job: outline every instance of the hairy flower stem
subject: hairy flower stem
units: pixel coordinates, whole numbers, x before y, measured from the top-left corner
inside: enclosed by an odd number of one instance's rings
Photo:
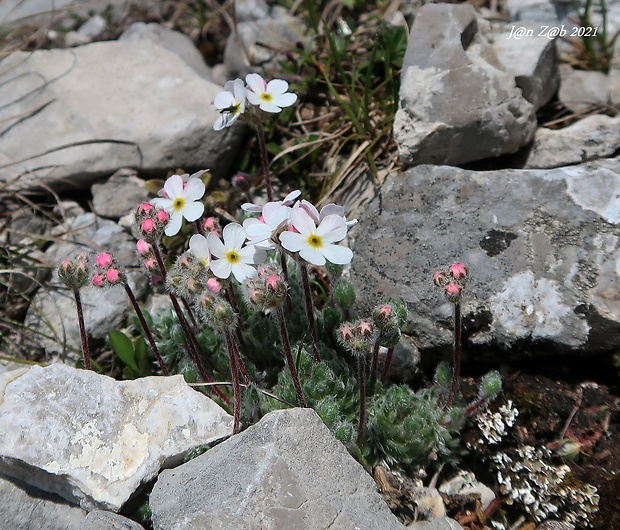
[[[257,369],[262,370],[262,366],[250,353],[246,345],[242,335],[243,329],[243,324],[241,320],[239,320],[235,330],[235,335],[241,350],[246,358],[248,358]],[[235,313],[239,316],[239,307],[236,294],[231,283],[228,283],[225,289],[225,297]],[[245,371],[245,367],[240,358],[241,365]]]
[[[261,158],[263,170],[263,174],[268,201],[269,202],[273,201],[273,192],[271,182],[269,164],[267,147],[264,129],[259,119],[255,121],[259,143],[259,146],[261,154]]]
[[[480,398],[472,403],[465,409],[464,414],[466,417],[471,415],[475,412],[485,407],[489,402],[489,398],[485,396]]]
[[[290,371],[297,396],[299,406],[304,408],[308,407],[307,406],[297,371],[292,354],[290,344],[286,322],[282,308],[278,306],[275,311],[279,326],[285,357]]]
[[[84,320],[83,311],[79,289],[73,289],[73,293],[76,305],[77,312],[82,346],[82,350],[84,363],[84,368],[91,371],[91,363],[87,337]]]
[[[239,380],[236,355],[235,355],[232,343],[232,339],[228,331],[224,331],[224,335],[227,345],[233,388],[233,416],[234,420],[233,425],[233,435],[239,433],[240,415],[240,408],[241,404]]]
[[[394,351],[394,347],[392,346],[393,347],[389,347],[387,352],[381,379],[381,383],[384,384],[386,383],[388,374],[393,357]]]
[[[373,391],[377,376],[378,363],[380,342],[378,337],[373,347],[372,357],[371,368],[369,379],[369,387],[371,392]]]
[[[169,371],[159,351],[139,305],[131,288],[128,283],[122,283],[134,309],[153,352],[156,357],[164,376],[169,376]]]
[[[448,409],[451,405],[457,389],[460,373],[461,341],[461,311],[460,302],[454,302],[454,340],[453,344],[454,352],[454,363],[451,384],[448,396],[444,407],[444,411]]]
[[[281,266],[283,277],[287,285],[290,285],[286,256],[284,252],[280,252],[280,256]],[[292,302],[290,292],[291,291],[287,290],[286,295],[286,300],[287,308],[290,312],[292,309]]]
[[[318,344],[318,338],[314,314],[314,308],[310,286],[308,270],[306,264],[300,261],[300,266],[302,278],[302,282],[307,316],[311,334],[313,354],[315,363],[321,362]]]
[[[362,355],[358,355],[359,386],[360,392],[360,403],[359,422],[357,439],[356,443],[359,447],[365,427],[366,401],[365,375],[366,367],[366,358]]]

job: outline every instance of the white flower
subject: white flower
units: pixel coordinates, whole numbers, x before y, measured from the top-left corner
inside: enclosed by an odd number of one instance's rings
[[[348,264],[352,260],[353,254],[349,248],[333,244],[340,241],[346,236],[347,227],[342,216],[331,214],[324,217],[317,227],[312,217],[302,208],[292,209],[290,216],[290,224],[299,232],[287,231],[280,234],[280,241],[283,247],[292,252],[298,252],[301,257],[308,262],[315,265],[325,265],[326,261],[336,264]]]
[[[225,90],[216,94],[213,104],[220,114],[213,126],[214,130],[218,131],[233,124],[245,110],[246,92],[243,80],[237,78],[233,81],[228,81],[224,86]]]
[[[164,197],[152,199],[150,202],[157,207],[163,209],[170,215],[170,219],[164,233],[168,236],[172,236],[176,234],[180,231],[183,217],[190,223],[200,218],[204,211],[204,204],[197,202],[201,199],[205,192],[205,186],[200,178],[189,178],[185,184],[181,175],[172,175],[164,185]]]
[[[262,210],[262,214],[260,218],[254,218],[246,219],[243,224],[249,243],[266,250],[276,248],[274,242],[271,240],[272,234],[285,225],[289,216],[290,208],[278,201],[266,203]]]
[[[207,243],[212,256],[218,259],[213,259],[210,264],[211,269],[214,275],[221,279],[227,279],[232,274],[238,282],[242,283],[246,279],[254,276],[257,274],[255,269],[252,265],[260,264],[265,259],[266,255],[265,251],[257,248],[253,245],[243,246],[246,239],[246,235],[242,226],[237,223],[232,223],[223,228],[223,244],[218,236],[213,233],[208,234],[207,239]]]
[[[301,194],[301,190],[294,190],[287,195],[282,201],[274,201],[275,203],[286,206],[291,206],[294,202]],[[250,213],[257,213],[261,212],[264,207],[257,204],[249,203],[245,203],[241,205],[242,209]]]
[[[309,215],[313,218],[316,224],[320,223],[322,219],[329,215],[338,215],[344,219],[347,227],[353,226],[359,222],[355,219],[349,221],[346,220],[344,207],[331,203],[324,206],[319,213],[316,207],[306,200],[302,200],[294,206],[305,209]]]
[[[246,76],[246,81],[247,85],[246,92],[246,96],[249,102],[254,105],[258,105],[260,109],[266,112],[275,113],[281,112],[282,108],[292,106],[297,100],[297,95],[288,91],[288,82],[278,79],[271,80],[267,84],[259,74],[252,73]]]
[[[195,234],[190,238],[189,245],[189,250],[191,254],[195,257],[203,264],[205,268],[209,267],[211,257],[208,245],[207,240],[203,235],[199,234]]]

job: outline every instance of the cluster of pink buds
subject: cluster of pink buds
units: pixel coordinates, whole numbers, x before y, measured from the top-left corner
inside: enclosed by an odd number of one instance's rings
[[[88,281],[89,276],[88,255],[85,253],[77,253],[72,260],[66,259],[62,260],[57,269],[58,277],[65,285],[73,290],[77,290],[84,286]]]
[[[462,291],[466,284],[468,277],[468,271],[465,265],[458,263],[453,263],[448,269],[447,273],[442,270],[436,271],[433,275],[433,281],[436,286],[442,288],[446,297],[450,302],[455,303],[460,302]]]
[[[170,215],[163,209],[159,208],[152,204],[145,202],[138,207],[135,213],[136,226],[140,237],[149,243],[154,243],[160,239],[170,219]]]
[[[139,239],[136,244],[136,249],[140,263],[146,273],[154,277],[160,275],[160,271],[152,245],[144,239]]]
[[[96,287],[107,287],[121,284],[125,284],[127,280],[124,271],[119,266],[112,254],[108,252],[104,252],[97,255],[95,262],[99,272],[95,273],[92,278],[92,284]]]
[[[175,294],[182,297],[193,297],[199,295],[205,288],[207,284],[208,276],[207,270],[201,262],[192,253],[188,251],[179,256],[167,276],[166,285],[169,290]]]
[[[337,331],[337,340],[341,345],[356,356],[362,356],[368,353],[374,342],[375,336],[375,330],[373,324],[368,320],[359,320],[354,323],[346,322],[341,325]]]
[[[202,228],[206,234],[213,233],[217,236],[221,237],[222,230],[219,221],[214,217],[206,217],[202,223]]]
[[[215,327],[224,329],[230,332],[235,331],[237,324],[237,314],[229,303],[220,296],[213,294],[210,289],[205,289],[196,299],[196,307],[199,313],[207,322]]]
[[[257,276],[247,279],[244,283],[247,299],[253,304],[264,309],[272,308],[280,305],[286,297],[288,290],[288,286],[281,271],[273,265],[261,265],[258,269]]]
[[[399,326],[399,319],[394,307],[389,302],[376,307],[373,312],[373,321],[378,330],[383,333],[391,331]]]

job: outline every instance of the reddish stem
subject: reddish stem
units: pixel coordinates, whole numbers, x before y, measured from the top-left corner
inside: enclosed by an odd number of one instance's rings
[[[320,355],[318,345],[318,339],[316,325],[314,315],[314,308],[310,286],[308,272],[306,264],[304,262],[300,262],[300,266],[302,277],[302,282],[307,316],[311,334],[312,346],[314,358],[314,362],[320,362]]]
[[[287,327],[283,312],[281,307],[276,307],[276,315],[278,322],[284,351],[287,364],[292,377],[300,408],[301,407],[306,408],[307,406],[301,385],[299,379],[298,373],[295,366],[291,350]]]
[[[453,344],[454,350],[454,364],[450,389],[444,408],[445,411],[451,406],[456,392],[460,374],[461,341],[461,311],[460,302],[454,302],[454,340]]]
[[[83,311],[79,289],[73,289],[73,293],[76,304],[81,339],[84,364],[85,369],[91,370],[91,363],[87,337],[84,320]]]
[[[387,352],[381,379],[382,384],[386,383],[390,367],[393,357],[394,351],[394,347],[389,347]]]

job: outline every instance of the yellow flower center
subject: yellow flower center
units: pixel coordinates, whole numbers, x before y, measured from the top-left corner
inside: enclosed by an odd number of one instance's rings
[[[231,263],[235,263],[239,261],[239,255],[234,251],[229,251],[226,256],[227,260]]]
[[[179,197],[173,202],[173,208],[177,211],[181,210],[183,209],[185,205],[185,201],[183,198]]]
[[[316,248],[320,248],[323,246],[321,237],[313,234],[308,237],[308,244],[312,247]]]
[[[261,93],[260,95],[260,99],[266,102],[271,102],[273,98],[271,94],[267,93]]]

